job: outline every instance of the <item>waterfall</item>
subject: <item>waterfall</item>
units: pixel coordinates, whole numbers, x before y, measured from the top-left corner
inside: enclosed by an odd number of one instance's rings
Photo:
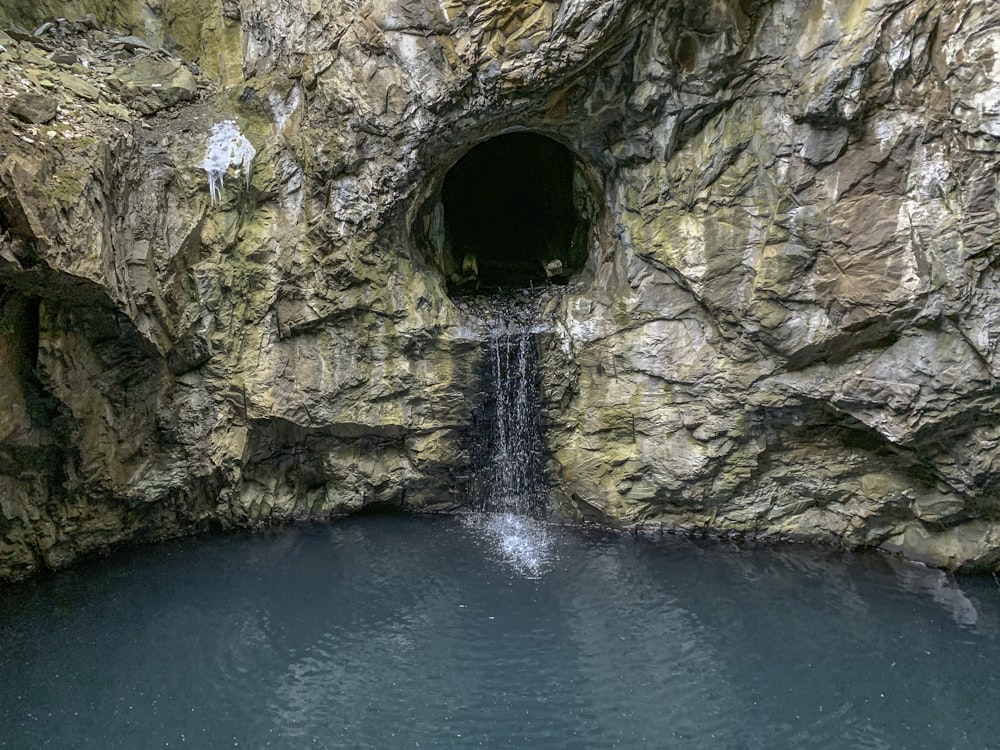
[[[545,504],[544,457],[541,411],[537,378],[538,372],[534,338],[529,329],[514,325],[513,329],[486,341],[488,374],[487,415],[484,437],[484,464],[479,473],[477,498],[481,511],[497,513],[510,513],[522,516],[538,516],[543,513]]]
[[[524,575],[533,576],[541,573],[549,558],[551,545],[544,520],[547,510],[549,489],[536,335],[538,329],[536,306],[496,302],[489,309],[481,379],[481,401],[473,420],[474,469],[473,504],[477,511],[474,521],[502,559]]]

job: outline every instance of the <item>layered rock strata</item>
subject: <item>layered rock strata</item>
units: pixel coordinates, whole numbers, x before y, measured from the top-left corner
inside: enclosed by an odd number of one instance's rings
[[[59,5],[67,19],[45,19],[46,3],[10,4],[0,56],[0,575],[12,578],[108,545],[210,528],[344,514],[377,502],[415,509],[451,509],[464,504],[481,347],[475,318],[448,297],[464,262],[450,253],[440,193],[448,169],[475,145],[505,132],[530,131],[558,140],[575,156],[574,192],[590,221],[587,262],[541,310],[540,360],[557,512],[629,527],[825,541],[886,550],[948,568],[997,569],[1000,564],[998,169],[1000,142],[1000,8],[982,0],[713,0],[531,0],[288,3],[280,0],[159,0],[133,5],[80,0]],[[233,133],[232,156],[206,153],[221,122]],[[218,194],[203,166],[223,163]]]

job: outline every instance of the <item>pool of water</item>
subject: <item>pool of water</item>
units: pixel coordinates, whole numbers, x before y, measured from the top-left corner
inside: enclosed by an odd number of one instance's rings
[[[0,748],[198,747],[439,748],[500,747],[579,748],[998,748],[1000,741],[1000,589],[991,577],[952,579],[938,572],[891,560],[806,548],[750,548],[677,539],[655,540],[551,527],[505,529],[459,518],[383,516],[257,533],[182,540],[86,563],[64,572],[0,590]]]

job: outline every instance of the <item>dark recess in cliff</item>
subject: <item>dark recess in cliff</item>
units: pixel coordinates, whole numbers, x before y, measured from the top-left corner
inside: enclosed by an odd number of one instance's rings
[[[574,197],[575,158],[568,149],[548,137],[534,133],[522,132],[499,136],[476,146],[455,164],[445,178],[442,193],[447,238],[455,264],[461,271],[462,279],[455,284],[458,291],[514,289],[553,282],[562,282],[586,262],[586,240],[589,222]]]

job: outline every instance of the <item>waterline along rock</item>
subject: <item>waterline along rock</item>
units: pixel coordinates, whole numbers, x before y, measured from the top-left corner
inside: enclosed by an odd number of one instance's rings
[[[420,510],[450,510],[468,503],[474,463],[470,448],[486,332],[456,298],[552,285],[537,338],[551,506],[557,514],[620,526],[819,541],[886,550],[950,569],[1000,568],[1000,170],[1000,5],[984,0],[547,0],[279,2],[275,0],[7,0],[0,11],[0,229],[0,577],[16,577],[121,542],[296,518],[329,518],[376,503]],[[246,141],[206,168],[206,146],[221,127]]]

